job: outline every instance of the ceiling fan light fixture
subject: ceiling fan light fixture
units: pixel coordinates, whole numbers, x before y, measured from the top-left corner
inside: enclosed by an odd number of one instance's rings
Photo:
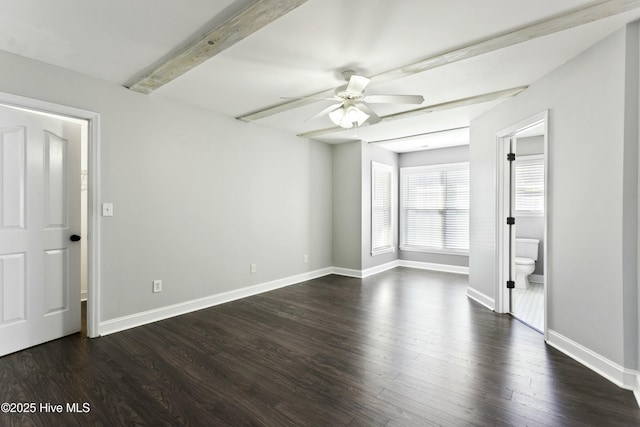
[[[322,116],[328,115],[335,125],[345,129],[349,129],[362,125],[366,122],[371,125],[378,123],[382,120],[366,103],[381,104],[395,104],[399,103],[408,104],[421,104],[425,101],[423,95],[365,95],[364,91],[370,82],[369,78],[355,74],[353,70],[346,70],[341,75],[348,81],[347,84],[336,89],[334,97],[314,96],[299,98],[299,99],[340,101],[340,103],[329,106],[310,118],[312,119]]]
[[[333,123],[336,125],[346,129],[350,129],[356,126],[361,126],[371,116],[358,108],[352,105],[349,106],[344,106],[328,114]]]

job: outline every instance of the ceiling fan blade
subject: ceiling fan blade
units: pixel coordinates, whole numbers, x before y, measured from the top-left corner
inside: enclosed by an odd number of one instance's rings
[[[353,74],[350,78],[349,82],[347,86],[346,91],[354,95],[360,95],[369,83],[370,79],[366,77]]]
[[[420,95],[369,95],[364,97],[364,101],[370,103],[386,103],[409,104],[422,104],[424,101],[424,97]]]
[[[343,103],[337,103],[339,104],[334,104],[324,109],[318,113],[305,120],[308,121],[321,117],[330,113],[342,107]]]
[[[365,113],[369,115],[369,118],[365,121],[370,124],[375,124],[381,121],[381,118],[370,108],[365,104],[361,103],[357,103],[356,107]]]

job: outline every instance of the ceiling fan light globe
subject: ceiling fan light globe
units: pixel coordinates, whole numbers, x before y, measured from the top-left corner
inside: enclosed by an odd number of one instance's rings
[[[345,116],[341,122],[340,122],[339,126],[346,129],[350,129],[354,126],[354,122],[349,121],[349,119]]]
[[[345,116],[345,112],[344,108],[338,108],[338,109],[329,113],[329,116],[333,123],[338,126],[342,126],[341,124]]]
[[[358,121],[359,114],[360,110],[353,106],[351,106],[346,109],[345,116],[351,123]]]

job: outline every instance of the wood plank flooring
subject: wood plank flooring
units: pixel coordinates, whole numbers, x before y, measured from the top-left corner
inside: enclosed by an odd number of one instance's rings
[[[526,426],[640,426],[640,411],[631,392],[621,389],[557,351],[546,346],[541,335],[508,316],[495,314],[465,297],[467,276],[398,268],[362,280],[337,276],[329,276],[97,339],[87,339],[78,334],[0,358],[0,402],[51,404],[88,403],[89,413],[42,413],[0,414],[0,426],[98,425],[203,426],[474,426],[503,425]]]

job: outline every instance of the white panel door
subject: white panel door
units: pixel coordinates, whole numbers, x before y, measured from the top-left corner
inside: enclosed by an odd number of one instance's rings
[[[71,235],[80,234],[80,149],[81,133],[79,125],[47,116],[0,106],[0,356],[80,331],[80,243],[70,241]]]

